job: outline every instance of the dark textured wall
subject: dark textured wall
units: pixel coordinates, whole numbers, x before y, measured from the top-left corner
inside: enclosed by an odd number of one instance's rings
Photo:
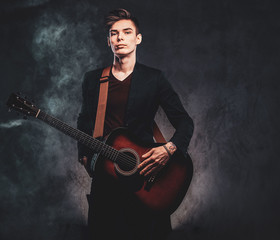
[[[90,180],[85,171],[77,162],[76,143],[38,120],[25,120],[13,113],[8,113],[5,103],[10,92],[21,91],[35,100],[36,104],[49,113],[75,126],[81,102],[81,79],[85,71],[112,63],[112,54],[106,44],[106,38],[102,25],[103,14],[114,8],[123,7],[133,12],[139,18],[143,35],[143,42],[138,49],[138,61],[163,70],[178,93],[186,109],[194,120],[195,130],[189,149],[194,165],[194,176],[190,189],[180,207],[172,216],[173,233],[169,239],[276,239],[279,234],[279,129],[278,99],[279,89],[278,81],[280,28],[278,7],[271,1],[187,0],[159,1],[65,1],[40,0],[10,1],[1,1],[0,69],[1,73],[0,103],[1,118],[0,125],[1,141],[0,194],[1,212],[0,239],[82,239],[87,211],[86,195],[89,191]],[[161,110],[157,118],[166,137],[170,137],[173,131]]]

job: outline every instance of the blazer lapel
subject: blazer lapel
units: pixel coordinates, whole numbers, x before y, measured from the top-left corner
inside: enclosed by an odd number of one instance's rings
[[[135,98],[139,89],[141,88],[141,68],[140,64],[136,62],[132,76],[130,89],[129,92],[127,107],[126,106],[125,124],[127,125],[131,111],[135,102]]]

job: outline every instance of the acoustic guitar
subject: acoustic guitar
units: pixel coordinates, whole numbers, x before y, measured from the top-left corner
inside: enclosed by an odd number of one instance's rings
[[[186,158],[178,151],[176,151],[163,169],[154,176],[146,178],[139,174],[137,167],[143,160],[141,156],[152,148],[161,145],[160,143],[146,144],[142,142],[125,128],[119,128],[111,132],[108,136],[105,141],[101,141],[79,130],[74,128],[37,108],[33,103],[17,94],[12,93],[7,102],[8,107],[24,114],[28,116],[32,116],[44,122],[85,145],[98,155],[95,166],[95,175],[114,180],[116,186],[121,187],[126,191],[130,191],[149,210],[162,213],[171,214],[177,209],[185,196],[191,182],[193,171],[192,159],[188,155]]]

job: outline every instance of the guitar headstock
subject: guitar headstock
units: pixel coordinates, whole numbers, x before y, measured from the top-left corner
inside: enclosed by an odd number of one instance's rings
[[[40,110],[31,102],[28,100],[22,97],[19,94],[13,93],[9,96],[7,103],[6,103],[9,108],[13,109],[18,112],[20,112],[28,116],[31,116],[36,117]]]

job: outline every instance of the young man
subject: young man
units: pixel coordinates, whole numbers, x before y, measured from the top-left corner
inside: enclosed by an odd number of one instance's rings
[[[178,96],[160,71],[143,65],[136,62],[136,49],[142,40],[137,19],[124,9],[118,9],[109,13],[105,20],[108,33],[108,45],[112,50],[114,57],[109,79],[108,97],[106,111],[103,137],[107,135],[117,127],[127,127],[131,133],[147,143],[153,143],[153,121],[159,106],[163,108],[169,120],[176,130],[172,138],[163,146],[153,148],[142,156],[144,160],[138,167],[140,174],[146,177],[151,176],[163,169],[175,151],[181,151],[185,156],[193,131],[193,122],[183,107]],[[138,204],[132,195],[121,190],[110,187],[112,183],[103,181],[93,176],[92,189],[89,200],[89,222],[90,236],[95,239],[162,239],[166,238],[171,228],[169,216],[157,215],[151,213]],[[94,127],[97,109],[101,74],[103,69],[86,72],[83,83],[83,100],[82,109],[78,119],[78,128],[91,135]],[[93,153],[83,145],[78,143],[79,159],[89,170],[90,163]]]

